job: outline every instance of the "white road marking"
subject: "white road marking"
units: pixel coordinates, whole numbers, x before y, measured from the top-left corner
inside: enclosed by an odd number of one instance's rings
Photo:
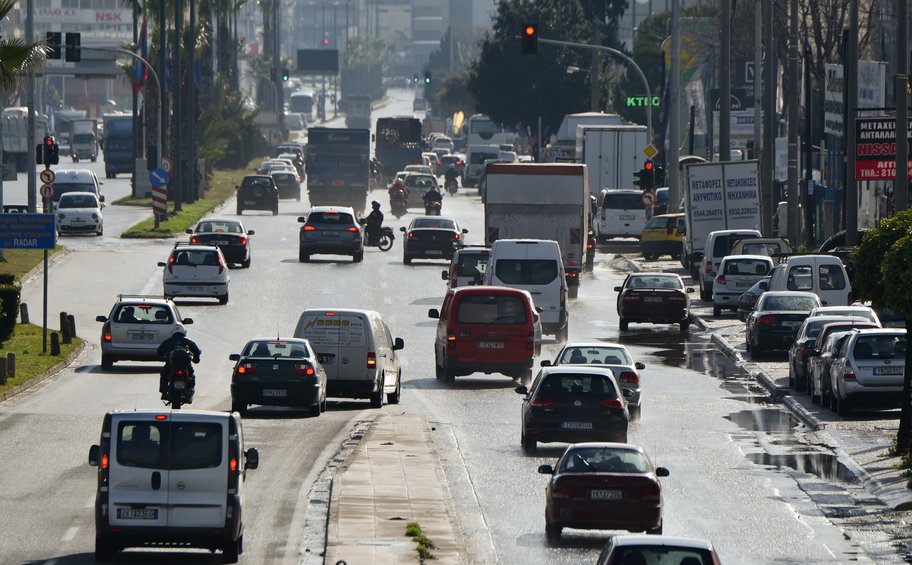
[[[95,501],[95,496],[90,496],[87,500],[84,506],[84,508],[90,508],[94,507]]]
[[[79,528],[75,526],[68,528],[61,539],[61,541],[65,542],[69,542],[75,539],[77,533]]]

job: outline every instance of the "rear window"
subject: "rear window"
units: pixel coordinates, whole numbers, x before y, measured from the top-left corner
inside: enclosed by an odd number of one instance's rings
[[[875,336],[859,336],[854,346],[853,355],[856,360],[898,360],[905,361],[907,342],[907,336],[877,335]]]
[[[608,396],[616,397],[617,395],[611,379],[602,375],[563,373],[548,375],[539,389],[539,394],[549,395],[576,394],[602,394]]]
[[[89,182],[85,183],[77,182],[62,182],[54,184],[54,200],[59,201],[62,194],[73,192],[85,192],[96,193],[96,187],[94,183]]]
[[[651,466],[645,457],[640,452],[628,449],[592,447],[590,448],[575,448],[570,450],[563,459],[562,464],[558,472],[562,473],[587,472],[637,473],[646,473],[652,470]],[[680,561],[668,561],[668,563],[680,563]],[[665,563],[665,561],[658,561],[655,563]]]
[[[456,319],[457,323],[474,324],[527,324],[527,310],[525,302],[517,296],[501,295],[473,295],[461,297],[457,308]]]
[[[347,226],[354,224],[354,220],[351,214],[344,212],[312,212],[308,215],[307,222],[309,224],[315,224]]]
[[[173,253],[171,262],[175,265],[192,266],[218,266],[219,262],[218,253],[214,250],[181,250]]]
[[[415,220],[411,227],[416,228],[434,228],[455,230],[455,225],[454,221],[446,219],[428,218],[420,218]]]
[[[243,180],[242,188],[249,188],[255,187],[262,188],[270,188],[273,186],[273,182],[271,178],[266,178],[260,177],[254,178],[248,177]],[[265,163],[261,166],[267,169],[273,167],[274,165]]]
[[[487,265],[489,254],[469,253],[463,253],[458,256],[457,271],[459,276],[465,276],[484,275]]]
[[[190,423],[168,422],[135,421],[133,422],[121,422],[118,427],[116,441],[117,460],[122,466],[171,470],[181,470],[219,467],[222,461],[222,426],[217,423],[195,422]]]
[[[94,134],[88,133],[83,133],[81,134],[75,134],[73,137],[73,143],[95,143],[95,138]]]
[[[661,288],[676,289],[683,289],[682,283],[678,277],[674,276],[649,275],[637,276],[632,276],[628,282],[627,288],[636,288],[657,289]]]
[[[474,165],[483,165],[486,160],[491,159],[497,159],[499,155],[499,151],[492,151],[490,152],[472,152],[469,158],[469,164]]]
[[[548,284],[555,280],[559,274],[558,261],[551,259],[503,259],[496,261],[495,272],[496,278],[508,285],[543,285]]]
[[[629,356],[624,349],[616,347],[568,347],[564,351],[558,361],[559,364],[625,365],[632,364]]]
[[[215,423],[191,422],[173,422],[171,428],[173,448],[171,469],[178,470],[210,468],[218,467],[221,463],[222,457],[222,426]]]
[[[174,320],[171,311],[168,307],[157,305],[121,305],[112,317],[114,321],[121,323],[140,323],[171,324]]]
[[[774,256],[782,254],[784,251],[779,243],[770,242],[750,243],[746,242],[742,245],[741,252],[742,254],[755,255],[761,255]]]
[[[819,276],[821,290],[841,290],[846,288],[846,280],[842,268],[838,265],[821,265],[818,272]]]
[[[717,562],[708,550],[684,547],[662,546],[632,546],[619,546],[613,554],[613,563],[670,563],[692,565],[712,565]]]
[[[602,203],[602,208],[623,210],[638,209],[644,210],[644,206],[641,195],[637,193],[617,193],[607,192]]]
[[[666,229],[668,222],[668,218],[659,217],[655,217],[650,219],[645,226],[646,229]]]
[[[237,234],[242,233],[241,225],[236,222],[214,221],[203,221],[198,224],[197,231],[199,233],[233,233]]]
[[[762,296],[763,304],[757,310],[807,311],[810,311],[819,304],[815,299],[809,297],[795,296]]]
[[[406,177],[406,186],[410,188],[417,188],[426,189],[437,188],[437,180],[430,176],[417,175],[411,174]]]
[[[737,259],[739,260],[726,261],[724,272],[725,275],[765,275],[773,268],[770,262],[754,259]]]
[[[257,340],[249,342],[242,352],[242,356],[282,358],[305,358],[309,357],[307,348],[304,343],[279,340]]]
[[[715,236],[713,247],[713,255],[716,257],[723,257],[729,254],[732,244],[731,239],[744,237],[743,236],[739,236],[721,235],[716,237]]]

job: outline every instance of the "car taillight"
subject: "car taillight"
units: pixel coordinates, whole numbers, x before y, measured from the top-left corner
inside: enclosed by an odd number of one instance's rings
[[[190,240],[190,243],[196,244],[197,243],[200,241],[198,237],[194,236],[192,236]]]
[[[238,449],[236,441],[229,440],[228,461],[228,494],[231,495],[236,494],[239,483],[240,474],[240,467],[239,463],[240,453],[238,453]],[[228,503],[227,508],[229,509],[233,509],[232,505]]]
[[[769,315],[759,316],[757,323],[761,325],[772,325],[775,321],[775,316]]]
[[[225,268],[225,266],[224,262],[221,257],[218,257],[217,262],[218,260],[218,265],[219,269],[218,270],[218,274],[221,274]]]
[[[104,453],[101,458],[100,467],[103,470],[108,470],[109,468],[109,457],[108,453]]]
[[[350,226],[346,228],[346,231],[351,232],[358,232],[358,228],[354,226]]]
[[[376,368],[377,365],[376,356],[375,352],[368,352],[367,355],[367,367],[368,369],[372,369]]]
[[[307,363],[296,363],[294,366],[296,374],[299,375],[313,376],[315,374],[315,370]]]
[[[720,283],[718,284],[724,285],[726,284],[726,280],[724,275],[720,275],[715,278],[715,282]]]
[[[316,227],[312,225],[304,225],[302,228],[303,231],[315,231],[316,229]]]
[[[256,372],[257,364],[254,362],[246,362],[239,365],[237,371],[238,374],[252,374]]]
[[[238,244],[241,245],[245,245],[247,244],[247,240],[245,237],[242,237],[238,238]]]
[[[705,263],[705,269],[707,273],[711,273],[713,270],[713,265],[712,260],[707,260]]]
[[[605,409],[623,409],[625,404],[619,399],[606,399],[599,402],[599,407]]]
[[[638,373],[631,371],[622,371],[618,378],[619,382],[623,383],[634,384],[638,384],[640,379]]]
[[[661,490],[658,484],[651,484],[643,488],[642,493],[642,499],[645,501],[659,502],[661,498]]]
[[[462,237],[461,236],[459,233],[453,233],[453,239],[458,240]]]
[[[853,371],[846,369],[848,370],[844,370],[842,377],[845,380],[856,380],[856,375]]]
[[[414,233],[413,231],[409,231],[408,234],[408,238],[414,238]]]
[[[168,265],[168,269],[169,273],[173,273],[173,265],[175,261],[175,257],[173,255],[169,257]]]
[[[530,403],[532,405],[530,406],[543,407],[553,406],[557,404],[556,400],[548,397],[534,397]]]
[[[568,484],[560,482],[556,482],[552,488],[551,494],[553,498],[567,498],[571,497],[575,493],[576,489],[572,486]]]
[[[112,342],[111,325],[110,321],[106,321],[103,327],[103,341],[107,343]]]
[[[185,376],[185,370],[183,369],[178,369],[175,371],[175,375],[178,376]]]

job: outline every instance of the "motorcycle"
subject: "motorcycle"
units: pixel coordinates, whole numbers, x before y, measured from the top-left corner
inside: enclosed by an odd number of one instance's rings
[[[425,215],[432,216],[441,216],[441,208],[442,206],[440,201],[433,200],[426,203],[425,206]]]
[[[170,404],[173,409],[180,409],[182,405],[192,403],[194,392],[194,373],[192,365],[193,357],[192,353],[184,348],[177,348],[170,353],[170,371],[167,377],[166,404]]]
[[[397,190],[392,193],[390,197],[390,209],[392,214],[397,218],[399,218],[407,213],[407,198],[403,190]]]
[[[379,235],[374,242],[369,238],[365,242],[365,246],[376,247],[385,252],[392,248],[395,238],[393,228],[386,226],[381,226]],[[358,221],[362,226],[366,224],[366,220],[362,218]]]
[[[457,191],[458,187],[458,183],[457,179],[453,178],[454,179],[449,179],[445,180],[445,187],[447,191],[450,195],[454,195]]]

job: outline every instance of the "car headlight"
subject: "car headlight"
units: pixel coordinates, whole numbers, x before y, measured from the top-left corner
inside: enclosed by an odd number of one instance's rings
[[[62,220],[65,219],[65,215],[61,213],[58,213],[58,220]]]

